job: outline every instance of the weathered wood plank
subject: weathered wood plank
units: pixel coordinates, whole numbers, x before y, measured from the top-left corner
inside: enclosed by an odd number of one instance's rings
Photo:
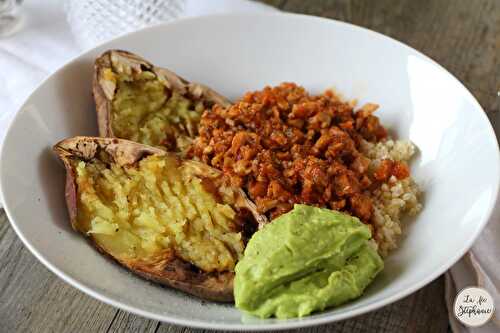
[[[286,4],[287,0],[256,0],[256,1],[265,3],[269,5],[277,8],[282,9],[285,4]]]
[[[117,310],[87,296],[65,283],[50,272],[40,263],[36,260],[22,244],[7,221],[2,209],[0,215],[0,332],[92,332],[105,331],[115,314]]]
[[[157,321],[146,319],[133,314],[128,313],[123,310],[118,311],[116,316],[109,327],[106,332],[108,333],[117,332],[134,332],[141,333],[139,332],[155,333],[160,323]]]
[[[310,15],[325,17],[348,22],[352,22],[352,4],[353,0],[334,0],[312,1],[291,0],[287,0],[281,8],[285,11]],[[372,5],[367,0],[366,2],[367,7]]]

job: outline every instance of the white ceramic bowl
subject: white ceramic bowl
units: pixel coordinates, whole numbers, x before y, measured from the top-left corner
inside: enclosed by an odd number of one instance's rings
[[[206,328],[229,329],[281,329],[319,324],[347,318],[375,309],[404,297],[439,276],[465,253],[486,223],[494,206],[499,186],[499,148],[492,129],[479,104],[463,85],[439,65],[413,49],[377,33],[347,24],[325,19],[289,14],[267,14],[251,15],[238,14],[187,19],[146,29],[107,43],[80,56],[49,77],[28,99],[14,120],[6,136],[1,158],[1,180],[5,209],[14,228],[24,243],[42,263],[67,282],[99,300],[149,318],[179,324]],[[333,86],[347,98],[359,98],[360,103],[370,101],[382,105],[378,115],[398,138],[411,139],[420,151],[412,165],[413,174],[425,192],[424,209],[409,225],[406,238],[401,245],[386,261],[386,268],[361,298],[346,305],[301,319],[283,321],[275,320],[260,320],[243,315],[232,306],[205,302],[178,292],[157,286],[133,275],[99,254],[79,235],[70,229],[64,199],[64,171],[51,151],[51,145],[70,136],[96,134],[96,122],[91,94],[92,63],[95,58],[108,48],[121,48],[137,53],[154,63],[171,69],[188,79],[205,83],[231,98],[236,98],[245,92],[286,81],[294,81],[316,93]]]

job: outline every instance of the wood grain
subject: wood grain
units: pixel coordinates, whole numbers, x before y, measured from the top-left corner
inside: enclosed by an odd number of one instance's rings
[[[117,310],[87,296],[65,283],[50,272],[29,253],[19,240],[10,226],[2,209],[0,216],[0,332],[78,332],[83,327],[92,328],[94,332],[106,331]]]
[[[500,98],[496,95],[500,88],[500,0],[426,0],[422,1],[406,0],[327,0],[323,1],[281,0],[262,1],[284,10],[332,18],[349,22],[381,32],[406,43],[433,58],[455,75],[473,92],[489,115],[496,128],[500,130]],[[0,210],[0,333],[7,332],[168,332],[205,332],[145,319],[113,308],[89,297],[63,282],[41,265],[22,244],[8,223],[4,212]],[[328,331],[343,332],[444,332],[448,329],[447,315],[443,299],[444,294],[443,279],[439,278],[413,295],[377,311],[349,320],[329,325],[296,331],[311,333]]]

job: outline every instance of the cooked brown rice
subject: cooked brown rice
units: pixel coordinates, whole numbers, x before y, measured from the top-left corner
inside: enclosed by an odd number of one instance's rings
[[[392,250],[397,248],[404,224],[402,220],[405,215],[410,216],[414,216],[422,209],[422,205],[419,201],[420,197],[420,190],[418,186],[411,176],[401,180],[391,175],[388,181],[372,193],[372,197],[374,201],[373,229],[373,236],[378,248],[380,254],[385,256]],[[381,161],[388,158],[397,161],[403,161],[408,163],[415,152],[415,146],[409,141],[388,139],[377,143],[363,142],[361,148],[362,152],[371,159],[370,168],[375,171]]]

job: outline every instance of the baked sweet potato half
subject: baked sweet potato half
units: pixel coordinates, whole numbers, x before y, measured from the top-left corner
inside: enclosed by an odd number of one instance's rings
[[[180,77],[168,69],[157,67],[138,56],[128,52],[119,50],[109,50],[96,59],[94,67],[93,92],[96,108],[100,136],[122,138],[176,152],[184,153],[189,146],[192,140],[198,133],[198,125],[202,112],[216,103],[227,107],[230,103],[226,98],[209,88],[197,83],[191,83]]]
[[[247,237],[258,222],[263,223],[252,202],[248,200],[242,190],[228,185],[221,172],[199,162],[181,159],[177,154],[126,140],[111,138],[77,137],[61,141],[53,147],[66,169],[66,202],[72,227],[86,236],[101,251],[132,271],[146,278],[206,299],[218,301],[232,301],[234,268],[244,249]]]

